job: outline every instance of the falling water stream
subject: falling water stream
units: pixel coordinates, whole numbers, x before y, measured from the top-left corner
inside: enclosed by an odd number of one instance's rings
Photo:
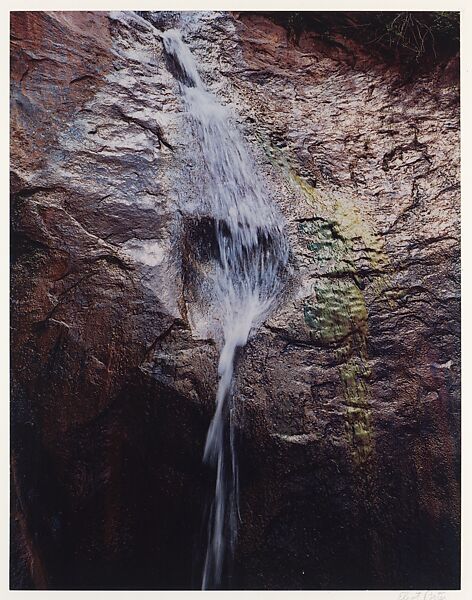
[[[281,216],[264,190],[253,161],[231,119],[231,115],[203,85],[194,59],[179,30],[173,29],[163,33],[164,48],[173,63],[196,146],[202,171],[194,183],[198,193],[201,214],[212,215],[218,249],[212,270],[208,273],[205,285],[206,306],[214,325],[213,335],[221,344],[218,371],[219,378],[214,415],[208,430],[203,459],[215,472],[215,488],[208,521],[208,536],[202,578],[202,589],[216,589],[221,587],[224,571],[232,558],[236,539],[238,515],[238,480],[234,436],[234,398],[232,389],[234,364],[237,348],[245,345],[250,334],[267,316],[281,290],[283,277],[288,258],[288,247],[283,233]]]

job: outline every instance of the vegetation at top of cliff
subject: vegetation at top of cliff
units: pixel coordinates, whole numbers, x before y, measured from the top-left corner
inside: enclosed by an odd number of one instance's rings
[[[303,32],[316,32],[327,40],[338,34],[374,49],[388,60],[395,60],[415,66],[430,66],[459,53],[460,39],[460,13],[451,11],[407,12],[378,12],[280,12],[264,13],[276,22],[287,28],[290,38],[297,44]]]

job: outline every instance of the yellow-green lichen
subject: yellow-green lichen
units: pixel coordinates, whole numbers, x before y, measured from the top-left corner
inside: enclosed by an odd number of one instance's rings
[[[316,280],[313,286],[314,297],[305,303],[304,310],[305,321],[310,328],[310,334],[313,339],[324,344],[337,343],[355,333],[363,336],[367,335],[367,310],[362,293],[351,279],[325,279]]]
[[[381,237],[376,234],[368,219],[360,207],[359,198],[349,193],[322,190],[311,185],[308,180],[298,175],[283,152],[260,139],[266,153],[273,165],[282,169],[288,181],[313,210],[313,214],[299,223],[299,232],[305,251],[300,258],[301,262],[314,265],[318,273],[313,277],[312,294],[304,303],[304,319],[312,339],[321,345],[331,346],[334,360],[338,363],[339,379],[346,408],[345,413],[346,432],[351,444],[353,460],[358,466],[367,462],[373,450],[373,439],[371,425],[368,355],[367,351],[368,317],[361,272],[368,271],[374,275],[370,281],[369,295],[382,294],[389,286],[388,277],[385,273],[389,263]]]
[[[346,430],[353,443],[353,455],[356,463],[361,464],[365,462],[371,454],[373,449],[369,403],[369,389],[367,380],[370,375],[370,370],[359,355],[352,358],[338,368],[343,390],[343,394],[346,404]],[[366,355],[365,347],[361,347],[359,351],[360,355]],[[364,343],[365,339],[359,341]]]
[[[355,267],[351,259],[348,247],[345,240],[337,234],[333,223],[322,219],[309,219],[299,223],[299,231],[306,240],[306,248],[309,252],[311,262],[323,267],[323,273],[335,274],[348,273],[355,274]]]
[[[317,216],[301,222],[298,229],[306,241],[306,249],[312,252],[312,262],[319,267],[320,276],[314,279],[312,297],[305,301],[304,317],[312,338],[321,344],[337,346],[332,350],[340,364],[338,368],[344,402],[346,406],[345,417],[346,432],[351,442],[353,461],[359,465],[364,464],[369,458],[373,450],[373,440],[369,404],[370,396],[368,382],[370,371],[367,365],[368,314],[364,295],[360,288],[361,279],[356,267],[356,261],[363,260],[372,271],[381,271],[388,262],[379,237],[374,234],[371,227],[361,217],[359,212],[349,199],[321,193],[297,176],[292,177],[303,191],[310,205],[317,209]]]

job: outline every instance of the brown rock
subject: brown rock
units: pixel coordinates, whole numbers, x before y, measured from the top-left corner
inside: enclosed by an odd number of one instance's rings
[[[459,584],[459,111],[456,58],[406,83],[397,64],[388,63],[353,39],[307,32],[297,41],[265,15],[223,13],[200,18],[198,30],[187,36],[207,86],[225,103],[231,104],[269,193],[285,214],[292,251],[292,279],[277,310],[238,356],[236,387],[242,523],[231,587],[249,589],[456,588]],[[62,589],[150,589],[199,587],[199,534],[206,492],[211,491],[211,477],[201,466],[202,449],[214,402],[217,355],[214,341],[201,338],[186,318],[194,300],[194,285],[211,259],[210,221],[195,222],[179,210],[181,199],[192,202],[192,166],[186,163],[192,141],[180,103],[177,83],[167,68],[157,29],[132,14],[82,13],[13,13],[12,18],[12,474],[12,587]],[[146,15],[160,29],[175,24],[175,15]]]

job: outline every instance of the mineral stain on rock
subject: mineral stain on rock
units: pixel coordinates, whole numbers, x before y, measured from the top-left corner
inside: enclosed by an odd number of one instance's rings
[[[258,176],[285,219],[290,252],[287,282],[276,309],[235,356],[234,421],[239,467],[239,534],[232,568],[224,585],[231,589],[455,589],[460,585],[460,404],[459,79],[455,28],[437,35],[436,55],[411,56],[396,39],[397,25],[414,18],[401,15],[380,43],[365,44],[359,33],[368,22],[375,32],[388,16],[378,13],[204,13],[187,15],[186,39],[206,89],[227,109],[251,153]],[[199,589],[205,550],[201,530],[206,497],[215,482],[202,457],[217,386],[218,346],[194,317],[204,283],[218,257],[215,214],[191,216],[180,208],[183,197],[189,212],[199,200],[192,138],[178,84],[162,44],[163,31],[180,26],[179,13],[17,12],[11,13],[11,384],[11,589]],[[428,13],[424,19],[431,31],[456,21],[447,13]]]

